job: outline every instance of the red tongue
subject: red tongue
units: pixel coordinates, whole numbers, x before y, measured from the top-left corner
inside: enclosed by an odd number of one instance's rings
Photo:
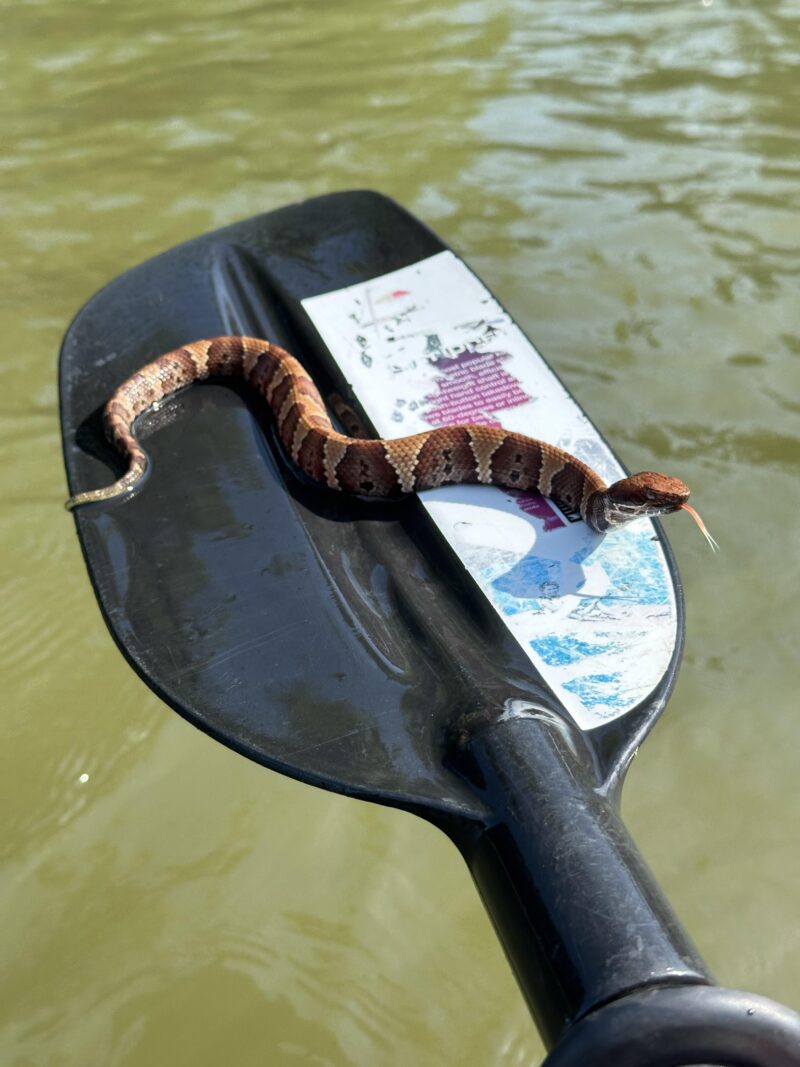
[[[681,503],[679,508],[688,512],[692,517],[711,547],[713,551],[717,551],[719,547],[717,543],[710,534],[701,518],[695,509],[687,503]]]

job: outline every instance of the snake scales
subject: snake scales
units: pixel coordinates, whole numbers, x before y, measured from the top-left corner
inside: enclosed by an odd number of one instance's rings
[[[480,483],[538,492],[552,500],[565,514],[578,515],[598,533],[640,517],[662,515],[683,508],[691,513],[708,537],[699,517],[686,503],[690,491],[679,479],[647,471],[607,485],[595,471],[570,453],[543,441],[499,428],[480,425],[447,426],[397,439],[364,439],[345,436],[334,429],[318,390],[301,364],[285,350],[267,341],[236,335],[192,342],[167,353],[138,370],[116,390],[104,408],[104,425],[109,440],[128,463],[127,473],[111,486],[76,494],[67,501],[67,508],[122,497],[136,488],[146,472],[147,458],[134,433],[135,419],[182,388],[204,379],[236,376],[242,378],[265,398],[275,417],[280,441],[294,464],[313,481],[353,495],[388,497],[455,483]]]

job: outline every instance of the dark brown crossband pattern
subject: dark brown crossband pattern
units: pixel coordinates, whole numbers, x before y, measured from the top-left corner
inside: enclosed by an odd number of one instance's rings
[[[609,487],[592,469],[564,450],[530,437],[495,427],[464,425],[441,427],[405,438],[371,440],[345,436],[334,429],[320,394],[302,365],[285,350],[267,341],[246,337],[226,336],[187,344],[142,367],[117,389],[106,405],[104,419],[107,437],[129,465],[126,474],[111,486],[76,494],[67,501],[68,508],[128,495],[138,487],[146,471],[147,459],[133,432],[136,419],[185,387],[208,378],[237,377],[243,379],[265,399],[275,418],[279,438],[290,460],[313,481],[350,494],[385,497],[452,484],[477,483],[538,492],[550,498],[570,518],[581,517],[600,532],[640,514],[654,514],[652,478],[670,486],[669,500],[664,492],[662,510],[676,510],[689,492],[678,480],[661,475],[639,475]]]

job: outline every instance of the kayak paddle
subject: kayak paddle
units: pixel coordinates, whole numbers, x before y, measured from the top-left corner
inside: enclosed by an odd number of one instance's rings
[[[136,431],[149,457],[146,481],[135,494],[74,510],[87,568],[109,629],[127,660],[164,701],[207,733],[251,759],[311,784],[414,812],[439,826],[459,848],[471,871],[556,1066],[579,1064],[800,1064],[800,1016],[763,998],[718,988],[634,846],[617,813],[627,764],[665,706],[676,677],[683,639],[683,599],[673,558],[659,525],[646,517],[601,538],[575,513],[535,494],[471,485],[448,486],[395,500],[366,500],[309,484],[282,451],[262,400],[237,385],[214,383],[191,389],[141,419]],[[124,470],[102,431],[102,407],[122,380],[163,353],[199,339],[230,335],[265,338],[297,355],[325,397],[337,394],[372,435],[389,438],[456,422],[498,425],[563,446],[610,481],[625,474],[601,436],[501,305],[457,256],[404,209],[376,193],[352,192],[322,197],[238,223],[171,250],[114,280],[83,307],[64,338],[60,368],[62,429],[70,492],[83,492],[113,482]]]

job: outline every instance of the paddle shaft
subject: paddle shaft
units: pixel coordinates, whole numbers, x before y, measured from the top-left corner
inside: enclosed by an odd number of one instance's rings
[[[458,841],[545,1042],[552,1048],[567,1027],[599,1006],[632,991],[666,983],[711,984],[712,978],[630,838],[613,803],[597,790],[587,749],[551,715],[504,717],[480,730],[465,744],[463,765],[494,817],[472,841]]]

